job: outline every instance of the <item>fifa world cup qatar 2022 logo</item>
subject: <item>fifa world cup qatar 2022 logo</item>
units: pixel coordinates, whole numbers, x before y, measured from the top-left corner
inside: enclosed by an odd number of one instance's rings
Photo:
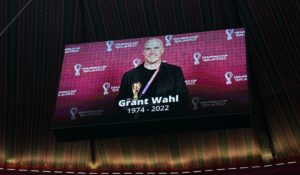
[[[106,41],[107,50],[106,48],[107,52],[111,52],[112,51],[112,47],[114,43],[114,41]]]
[[[74,108],[76,107],[72,108],[71,107],[70,112],[71,116],[70,117],[71,120],[75,120],[78,118],[76,116],[78,112],[78,108]]]
[[[173,37],[172,35],[167,35],[165,36],[166,46],[171,46],[171,41]]]
[[[226,29],[225,32],[227,36],[227,40],[231,40],[234,38],[232,36],[234,32],[234,29]]]
[[[193,99],[192,97],[193,111],[199,110],[199,106],[198,108],[200,102],[200,98],[198,97],[194,97]]]
[[[82,65],[80,64],[76,64],[75,66],[74,64],[75,76],[80,76],[80,71],[82,67]]]
[[[132,61],[132,62],[134,66],[134,68],[138,67],[141,63],[141,60],[138,58],[137,58]]]
[[[109,93],[109,88],[111,87],[110,83],[106,82],[107,83],[104,83],[102,87],[103,87],[104,91],[103,95],[108,95]]]
[[[226,72],[224,76],[225,76],[226,81],[226,85],[228,85],[232,84],[233,73],[231,72]]]
[[[199,65],[200,63],[201,53],[197,52],[193,54],[194,64],[195,65]]]

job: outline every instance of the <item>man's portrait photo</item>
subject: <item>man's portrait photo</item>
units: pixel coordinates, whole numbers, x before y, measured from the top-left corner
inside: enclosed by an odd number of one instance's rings
[[[128,72],[124,73],[121,83],[119,93],[117,97],[117,101],[122,100],[128,99],[135,100],[156,97],[178,97],[178,102],[172,104],[173,109],[170,109],[170,112],[177,110],[177,111],[184,108],[187,101],[188,91],[185,83],[185,79],[181,68],[178,66],[162,62],[162,60],[164,53],[164,46],[162,41],[158,38],[154,38],[147,40],[144,44],[144,48],[143,53],[144,59],[143,63]]]

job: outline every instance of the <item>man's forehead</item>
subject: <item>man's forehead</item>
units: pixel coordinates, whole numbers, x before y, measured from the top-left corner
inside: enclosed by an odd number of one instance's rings
[[[159,39],[151,39],[147,41],[144,45],[144,47],[162,46],[162,41]]]

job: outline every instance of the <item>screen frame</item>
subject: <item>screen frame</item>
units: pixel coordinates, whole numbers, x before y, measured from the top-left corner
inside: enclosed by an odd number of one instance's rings
[[[221,114],[193,115],[183,116],[183,115],[165,118],[161,119],[129,121],[109,122],[92,124],[86,124],[78,126],[55,126],[54,117],[51,123],[54,134],[59,141],[80,140],[90,138],[115,137],[135,135],[141,135],[156,134],[193,131],[217,129],[242,128],[247,128],[252,127],[252,118],[251,116],[253,112],[251,80],[249,60],[249,54],[248,47],[249,43],[248,38],[248,29],[244,26],[242,27],[234,27],[233,29],[245,29],[245,55],[247,78],[248,100],[247,106],[249,110],[246,112]],[[200,32],[211,32],[221,30],[231,29],[230,28],[222,29],[204,31],[197,31]],[[135,130],[139,130],[144,127],[144,132],[136,133]],[[126,39],[136,39],[134,38],[119,38],[114,40],[114,41]],[[183,34],[192,34],[190,33],[175,33],[170,35]],[[62,65],[58,76],[61,77],[62,69]],[[65,47],[76,44],[75,43],[65,45]],[[60,80],[57,87],[57,92],[58,92]],[[129,131],[128,128],[132,128],[133,131]],[[148,130],[152,130],[154,129],[157,131],[145,131]],[[160,37],[164,35],[162,35],[161,35],[152,37]],[[173,127],[168,124],[168,123],[172,123]],[[86,43],[77,43],[81,45]],[[143,36],[146,37],[151,37],[153,36]],[[56,97],[56,104],[57,102],[57,95]],[[103,41],[96,41],[99,42],[105,42]],[[162,127],[163,124],[167,125]]]

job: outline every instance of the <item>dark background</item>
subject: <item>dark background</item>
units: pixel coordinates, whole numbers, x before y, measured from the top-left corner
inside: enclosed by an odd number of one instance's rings
[[[299,160],[300,150],[300,70],[299,49],[300,3],[296,0],[180,0],[34,0],[0,38],[0,166],[5,167],[17,167],[47,169],[80,170],[95,169],[101,171],[124,170],[158,170],[172,171],[196,168],[200,169],[261,164],[290,160]],[[217,130],[136,137],[109,138],[92,141],[83,141],[60,143],[56,141],[51,130],[51,119],[54,113],[56,97],[62,62],[64,44],[79,43],[169,34],[170,33],[183,33],[241,27],[246,27],[248,34],[247,38],[249,70],[253,100],[253,128]],[[0,31],[4,28],[28,0],[0,0]]]

